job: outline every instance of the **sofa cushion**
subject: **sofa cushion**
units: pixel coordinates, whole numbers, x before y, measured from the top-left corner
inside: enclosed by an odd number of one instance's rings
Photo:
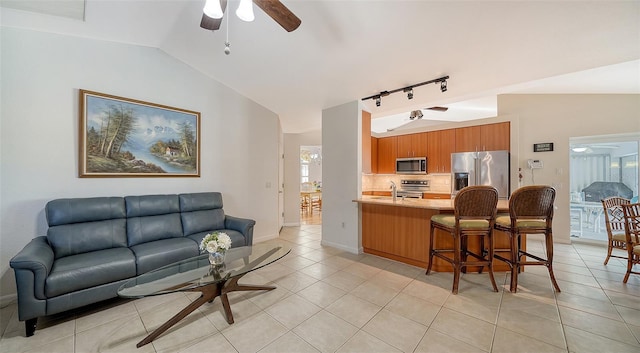
[[[128,245],[132,246],[144,243],[163,239],[172,238],[183,237],[182,226],[180,216],[178,213],[155,216],[137,217],[129,218],[127,221],[127,229]]]
[[[46,217],[49,227],[53,226],[76,223],[88,222],[122,218],[126,217],[124,200],[120,197],[99,197],[95,198],[87,198],[59,199],[48,202],[45,208]]]
[[[47,231],[47,239],[54,252],[55,258],[57,259],[68,256],[89,252],[107,249],[127,246],[126,223],[126,219],[117,219],[71,224],[61,225],[50,227]]]
[[[198,244],[193,240],[186,238],[172,238],[149,242],[136,245],[129,248],[134,252],[136,259],[137,273],[138,275],[163,266],[191,257],[199,255]]]
[[[120,197],[98,197],[93,198],[58,199],[48,202],[45,208],[46,219],[49,226],[47,233],[47,239],[54,251],[55,258],[59,258],[86,252],[118,247],[127,247],[125,223],[126,216],[124,199]]]
[[[54,263],[51,272],[46,280],[45,289],[45,293],[48,298],[53,297],[83,289],[132,277],[136,275],[136,266],[134,254],[129,248],[113,248],[68,256],[57,259]]]
[[[226,233],[230,238],[232,242],[231,247],[239,247],[249,245],[251,245],[246,243],[245,236],[241,233],[235,230],[227,229],[217,229],[196,233],[186,237],[189,238],[196,242],[199,246],[202,240],[208,233],[212,233],[213,231],[217,231]]]
[[[217,209],[223,209],[222,194],[218,192],[206,192],[204,193],[188,193],[179,195],[180,204],[180,208],[181,212],[188,212],[204,210]]]
[[[126,210],[126,214],[127,218],[161,215],[165,214],[178,213],[180,212],[180,207],[178,195],[147,195],[143,196],[125,196]]]
[[[224,225],[225,215],[223,209],[215,209],[213,210],[209,210],[186,212],[181,213],[181,217],[183,230],[183,234],[186,236],[202,232],[224,229]]]

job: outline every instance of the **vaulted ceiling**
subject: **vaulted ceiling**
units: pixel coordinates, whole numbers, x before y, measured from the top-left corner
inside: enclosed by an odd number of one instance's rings
[[[231,0],[220,31],[210,32],[199,27],[204,0],[111,0],[21,1],[1,0],[1,25],[148,46],[158,48],[278,114],[285,132],[294,133],[321,129],[321,110],[375,94],[448,75],[448,90],[443,93],[438,85],[431,84],[415,88],[411,101],[401,92],[383,98],[379,108],[370,99],[364,102],[374,118],[408,115],[408,111],[434,106],[449,106],[448,120],[461,120],[494,116],[496,93],[640,93],[640,1],[407,1],[397,0],[375,1],[336,0],[332,1],[281,0],[303,23],[290,34],[255,6],[255,22],[241,22],[234,13],[239,1]],[[223,51],[227,35],[231,45],[231,55],[225,55]],[[464,118],[455,118],[456,111],[467,112]]]

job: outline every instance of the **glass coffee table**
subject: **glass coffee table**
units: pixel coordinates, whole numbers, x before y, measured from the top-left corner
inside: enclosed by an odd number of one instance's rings
[[[212,302],[216,297],[220,296],[228,324],[234,323],[227,293],[236,291],[273,290],[276,286],[268,286],[239,284],[238,281],[246,274],[275,262],[288,254],[291,249],[286,245],[262,244],[228,249],[226,253],[224,265],[211,265],[206,254],[180,261],[140,275],[123,284],[118,290],[118,296],[126,298],[139,298],[178,292],[201,292],[201,296],[186,307],[162,325],[137,344],[138,348],[151,342],[160,335],[206,302]]]

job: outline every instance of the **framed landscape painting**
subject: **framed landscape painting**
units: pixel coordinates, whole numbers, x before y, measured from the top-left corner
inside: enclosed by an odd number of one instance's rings
[[[80,89],[79,160],[79,177],[200,177],[200,113],[172,107],[94,92]]]

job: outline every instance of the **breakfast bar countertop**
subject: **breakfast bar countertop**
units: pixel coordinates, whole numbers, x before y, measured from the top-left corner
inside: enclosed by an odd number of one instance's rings
[[[419,199],[405,198],[403,201],[400,197],[394,202],[390,196],[373,196],[363,195],[362,197],[352,201],[361,204],[369,204],[384,205],[400,207],[418,208],[442,211],[454,211],[454,199]],[[498,212],[508,212],[508,207],[509,203],[508,200],[498,200]]]

